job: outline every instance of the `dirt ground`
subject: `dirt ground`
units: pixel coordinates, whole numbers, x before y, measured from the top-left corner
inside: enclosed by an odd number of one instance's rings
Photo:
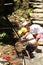
[[[7,60],[12,64],[10,65],[23,65],[23,59],[18,57],[17,53],[16,52],[15,47],[11,45],[0,45],[0,58],[5,58],[3,57],[9,56],[11,58]],[[43,46],[38,46],[39,51],[36,52],[38,53],[34,52],[33,53],[35,57],[33,59],[37,58],[35,59],[39,58],[42,58],[38,60],[40,60],[43,59]],[[25,61],[27,64],[28,65],[27,61],[29,61],[29,59],[25,58]],[[42,60],[41,63],[43,63]],[[36,61],[37,60],[35,60],[35,61]]]
[[[22,60],[19,59],[14,47],[15,46],[9,45],[0,45],[0,58],[4,58],[5,56],[9,56],[10,58],[9,63],[10,61],[11,65],[22,65]]]

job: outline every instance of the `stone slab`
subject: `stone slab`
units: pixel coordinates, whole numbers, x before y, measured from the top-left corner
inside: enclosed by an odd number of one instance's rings
[[[43,65],[43,46],[37,46],[39,47],[37,48],[42,50],[42,53],[37,53],[33,52],[35,57],[31,59],[27,57],[24,57],[25,63],[25,65]]]

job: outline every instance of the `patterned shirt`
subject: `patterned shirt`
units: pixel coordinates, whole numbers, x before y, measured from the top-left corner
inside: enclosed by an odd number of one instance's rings
[[[28,41],[29,45],[30,44],[35,44],[36,41],[32,34],[29,32],[30,33],[26,33],[23,37],[22,35],[21,40],[27,40],[27,41],[25,41],[26,43]]]

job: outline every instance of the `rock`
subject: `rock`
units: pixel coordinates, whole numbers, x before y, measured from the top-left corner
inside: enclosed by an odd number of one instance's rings
[[[18,41],[15,45],[15,47],[18,52],[22,52],[23,48],[23,44],[19,42]]]

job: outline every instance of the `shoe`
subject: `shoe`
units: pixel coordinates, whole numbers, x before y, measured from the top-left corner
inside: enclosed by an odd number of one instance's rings
[[[36,52],[37,53],[42,53],[42,50],[41,49],[37,49]]]
[[[35,57],[33,53],[30,53],[30,57],[31,59]]]

